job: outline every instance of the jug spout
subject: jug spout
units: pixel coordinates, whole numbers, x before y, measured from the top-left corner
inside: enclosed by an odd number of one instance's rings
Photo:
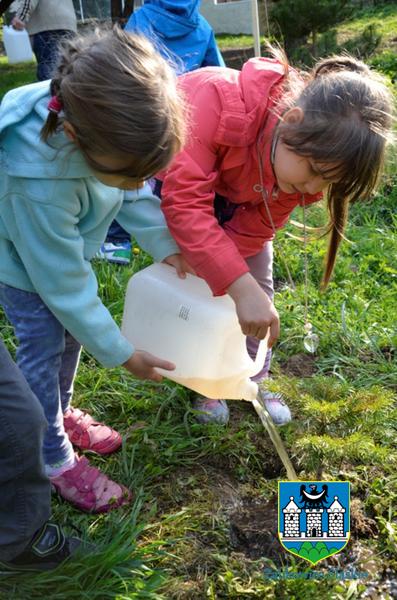
[[[250,379],[248,379],[244,381],[244,385],[242,390],[241,397],[242,400],[252,401],[257,397],[258,391],[258,384]]]

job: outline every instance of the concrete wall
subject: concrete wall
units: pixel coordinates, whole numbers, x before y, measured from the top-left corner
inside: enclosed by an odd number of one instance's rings
[[[251,8],[252,4],[251,0],[238,0],[230,2],[217,3],[216,0],[202,0],[200,12],[209,22],[216,33],[245,34],[252,34],[252,15]]]

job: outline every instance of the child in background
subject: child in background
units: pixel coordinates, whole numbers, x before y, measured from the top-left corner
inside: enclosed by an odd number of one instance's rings
[[[205,18],[199,13],[201,0],[145,0],[145,4],[131,15],[124,30],[146,35],[163,55],[165,57],[175,61],[178,75],[187,72],[208,66],[226,66],[216,42],[213,30]]]
[[[103,455],[118,450],[122,437],[109,427],[96,422],[87,413],[69,406],[82,343],[106,368],[122,365],[137,377],[161,380],[155,366],[171,370],[172,364],[134,348],[124,337],[98,296],[97,281],[90,263],[104,238],[109,224],[116,214],[124,226],[155,259],[173,264],[181,274],[182,263],[177,246],[169,234],[157,199],[142,181],[166,165],[183,143],[183,108],[177,94],[174,73],[146,39],[116,30],[74,38],[65,44],[58,68],[51,82],[41,82],[13,90],[5,96],[0,109],[0,147],[2,156],[0,186],[0,301],[18,339],[17,363],[43,407],[49,425],[44,441],[44,457],[47,474],[60,495],[84,511],[103,512],[129,501],[130,492],[90,465],[87,458],[76,455],[71,444]]]
[[[249,59],[240,72],[225,68],[208,68],[186,74],[178,79],[187,101],[191,122],[188,142],[166,171],[159,176],[163,183],[157,187],[168,225],[184,256],[198,275],[206,280],[215,295],[227,293],[233,298],[243,333],[248,336],[248,353],[254,358],[260,341],[270,329],[269,348],[279,335],[279,317],[273,303],[272,242],[276,230],[284,225],[297,204],[306,206],[319,200],[326,192],[330,222],[330,240],[323,284],[327,284],[331,276],[339,243],[343,236],[349,203],[369,195],[375,186],[383,164],[386,141],[390,135],[392,98],[384,83],[362,62],[347,56],[337,56],[321,60],[304,80],[290,67],[281,51],[273,50],[273,58]],[[254,379],[260,383],[264,402],[275,423],[282,424],[291,420],[290,411],[281,397],[266,390],[271,354],[270,348],[262,369]],[[225,401],[198,398],[194,406],[202,412],[201,421],[227,422],[229,414]]]
[[[199,12],[200,6],[200,0],[146,0],[143,6],[134,11],[127,23],[124,30],[146,35],[166,59],[170,59],[179,74],[207,66],[225,66],[222,56],[216,44],[214,33],[210,25]],[[110,226],[106,240],[101,249],[100,257],[119,264],[128,264],[131,256],[131,241],[127,231],[115,220]]]

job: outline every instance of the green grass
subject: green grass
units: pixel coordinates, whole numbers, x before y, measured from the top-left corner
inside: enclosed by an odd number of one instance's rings
[[[19,63],[10,65],[7,58],[3,56],[0,56],[0,98],[10,89],[36,81],[36,66],[34,62],[30,63]]]
[[[54,498],[54,516],[69,530],[72,522],[96,548],[51,574],[19,576],[0,582],[0,598],[68,600],[72,598],[93,600],[146,598],[182,600],[271,598],[305,600],[358,598],[373,583],[378,598],[393,598],[383,586],[388,576],[386,569],[397,572],[397,481],[396,412],[397,373],[396,356],[397,252],[397,177],[394,166],[376,198],[370,203],[361,203],[352,207],[347,234],[332,282],[326,294],[318,291],[326,245],[325,240],[313,238],[308,245],[309,275],[309,317],[321,339],[314,357],[303,350],[304,258],[303,244],[287,235],[299,233],[292,225],[278,235],[275,252],[276,303],[282,319],[282,333],[274,353],[272,388],[285,394],[295,419],[280,431],[301,479],[350,480],[355,507],[351,541],[341,554],[310,569],[304,561],[284,552],[275,540],[275,556],[262,548],[260,539],[266,503],[276,495],[277,480],[286,477],[266,434],[249,403],[231,402],[231,424],[225,429],[216,426],[204,427],[195,423],[187,390],[166,381],[160,384],[136,380],[121,369],[106,370],[84,352],[76,381],[74,403],[118,429],[125,436],[122,452],[106,458],[92,457],[92,462],[135,492],[134,505],[103,516],[87,516]],[[150,258],[139,252],[127,268],[95,262],[100,294],[117,321],[121,320],[125,286],[132,273],[150,263]],[[34,64],[9,67],[1,61],[1,95],[10,87],[34,80]],[[352,565],[369,574],[368,579],[345,581],[325,578],[331,566],[343,569]],[[317,574],[318,580],[296,579],[274,581],[263,576],[264,568],[277,572],[283,567],[292,574]],[[326,220],[322,206],[314,205],[308,212],[309,224],[318,225]],[[1,316],[2,335],[12,352],[15,347],[11,329]],[[241,514],[250,514],[239,540],[233,534]],[[297,288],[289,288],[282,258],[287,262]],[[249,555],[258,543],[258,557]],[[299,210],[293,218],[303,220]],[[277,525],[275,521],[271,533],[275,536]]]
[[[221,51],[229,49],[248,48],[253,47],[253,36],[241,34],[237,35],[223,34],[216,34],[216,40],[218,45]],[[265,36],[261,36],[261,43],[265,43]]]

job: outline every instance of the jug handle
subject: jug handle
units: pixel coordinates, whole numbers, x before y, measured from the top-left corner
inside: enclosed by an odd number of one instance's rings
[[[255,359],[253,362],[253,369],[256,369],[255,370],[252,375],[254,375],[258,373],[261,369],[263,365],[268,348],[267,344],[269,336],[269,331],[266,336],[263,340],[260,341]]]

